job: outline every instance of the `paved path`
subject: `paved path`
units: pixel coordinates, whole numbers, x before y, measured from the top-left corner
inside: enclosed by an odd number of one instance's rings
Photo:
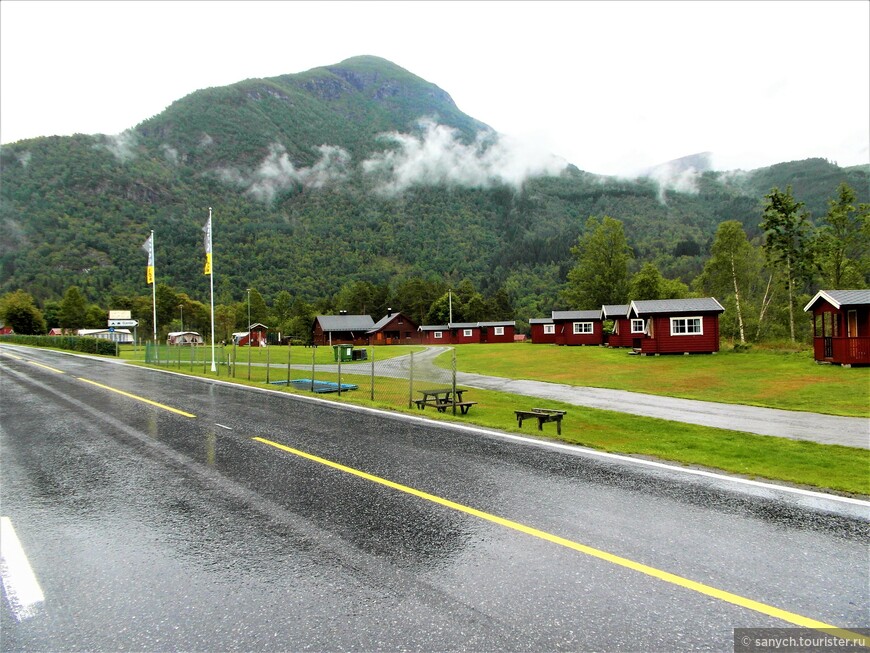
[[[476,374],[457,372],[457,385],[554,400],[574,405],[758,434],[870,449],[870,419],[849,417],[675,398],[624,391],[526,380],[520,380]],[[407,376],[408,357],[398,357],[375,364],[375,374],[381,376]],[[432,347],[414,354],[414,378],[424,377],[424,369],[433,367],[431,361],[445,351],[447,347]],[[450,374],[441,368],[435,368],[431,374]]]

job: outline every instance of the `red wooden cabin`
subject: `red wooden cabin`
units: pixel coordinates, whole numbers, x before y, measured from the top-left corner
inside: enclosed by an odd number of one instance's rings
[[[715,298],[703,298],[656,300],[632,301],[629,306],[628,320],[644,320],[645,331],[636,348],[643,354],[690,353],[712,353],[719,350],[719,316],[725,310]]]
[[[515,321],[496,321],[492,322],[479,322],[478,324],[481,330],[481,341],[485,343],[512,343],[514,340],[516,325]]]
[[[583,311],[552,311],[552,318],[555,325],[555,343],[561,345],[603,345],[603,324],[600,310],[585,310]]]
[[[533,344],[551,344],[555,343],[556,337],[555,324],[551,318],[532,318],[529,320],[531,340]]]
[[[236,345],[241,346],[247,346],[250,333],[250,342],[251,346],[265,346],[267,339],[267,335],[268,327],[260,323],[256,323],[249,326],[249,331],[237,332],[233,334],[233,338]]]
[[[417,324],[401,312],[394,313],[388,308],[388,314],[376,323],[367,333],[372,345],[414,344],[420,341]]]
[[[812,311],[813,317],[813,330],[814,360],[821,362],[829,362],[845,366],[870,364],[870,290],[820,290],[803,310],[807,312]]]
[[[613,322],[613,329],[606,339],[606,344],[611,347],[640,347],[640,339],[644,336],[645,324],[644,319],[630,319],[628,315],[630,305],[603,305],[602,310],[602,320]]]
[[[373,319],[368,315],[349,315],[344,312],[338,315],[320,316],[316,317],[312,326],[312,343],[317,345],[349,344],[362,346],[369,344],[369,338],[367,334],[375,325]]]

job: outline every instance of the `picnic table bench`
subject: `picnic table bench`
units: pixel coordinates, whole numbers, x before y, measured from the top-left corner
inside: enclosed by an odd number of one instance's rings
[[[566,411],[541,408],[534,408],[531,410],[514,410],[518,421],[518,425],[521,429],[524,419],[537,419],[538,423],[538,430],[542,431],[544,422],[556,422],[557,434],[561,435],[561,422],[563,417],[566,413]]]
[[[455,389],[455,397],[453,388],[440,388],[434,389],[418,390],[424,397],[413,401],[421,411],[427,406],[433,406],[440,412],[444,412],[449,408],[454,407],[458,407],[463,415],[467,414],[470,407],[478,403],[471,401],[463,401],[463,396],[464,390],[460,389]]]

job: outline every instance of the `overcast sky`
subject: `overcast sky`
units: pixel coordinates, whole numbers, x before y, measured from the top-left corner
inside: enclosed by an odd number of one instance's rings
[[[462,111],[510,136],[534,142],[591,173],[626,175],[681,156],[710,151],[717,169],[747,169],[811,157],[824,157],[842,166],[870,163],[870,1],[685,2],[205,2],[45,2],[2,0],[0,7],[0,142],[6,144],[30,137],[79,133],[117,134],[162,111],[175,100],[201,88],[303,71],[365,53],[386,58],[447,91]]]

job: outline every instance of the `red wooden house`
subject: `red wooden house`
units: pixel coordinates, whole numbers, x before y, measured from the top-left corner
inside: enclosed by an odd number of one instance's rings
[[[552,318],[532,318],[529,320],[531,340],[533,344],[553,344],[556,340],[555,324]]]
[[[249,334],[251,346],[265,346],[267,342],[267,335],[268,327],[260,323],[256,323],[249,326],[249,330],[247,331],[233,333],[233,340],[236,345],[241,346],[247,346],[249,342]]]
[[[719,316],[725,310],[717,300],[712,298],[703,298],[632,301],[629,306],[628,320],[644,320],[645,331],[636,348],[643,354],[688,353],[712,353],[719,350]]]
[[[846,366],[870,364],[870,290],[820,290],[804,309],[805,312],[813,311],[813,328],[814,360],[821,362],[829,362]]]
[[[321,315],[316,317],[312,326],[312,342],[316,345],[350,344],[363,346],[369,344],[368,332],[374,328],[375,324],[372,318],[368,315],[348,315],[344,313],[337,315],[325,316]]]
[[[606,344],[611,347],[639,347],[645,330],[645,323],[643,319],[630,319],[628,315],[630,305],[603,305],[602,310],[602,320],[614,322],[611,333],[606,338]]]
[[[419,341],[418,326],[415,322],[400,312],[394,313],[388,308],[388,314],[376,323],[367,333],[372,345],[412,344]]]
[[[555,328],[555,343],[561,345],[603,345],[603,327],[601,311],[600,310],[568,311],[552,311],[552,318]]]
[[[478,324],[481,330],[481,341],[485,343],[510,343],[514,342],[515,331],[516,325],[515,321],[496,321],[494,322],[479,322]]]

